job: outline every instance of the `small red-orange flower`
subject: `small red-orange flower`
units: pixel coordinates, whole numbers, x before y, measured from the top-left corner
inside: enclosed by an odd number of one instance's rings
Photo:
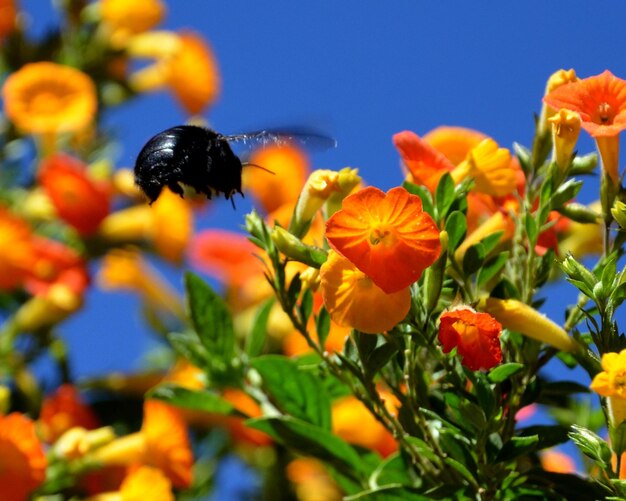
[[[64,433],[71,428],[78,426],[89,430],[97,428],[98,424],[97,418],[91,409],[81,400],[80,395],[75,386],[68,384],[64,384],[58,388],[56,392],[45,399],[42,404],[39,420],[40,432],[44,439],[49,443],[53,443]]]
[[[39,174],[39,181],[50,198],[59,217],[78,231],[82,235],[89,235],[95,232],[110,210],[110,190],[106,183],[97,181],[89,177],[85,164],[75,158],[65,154],[56,154],[43,161]]]
[[[607,70],[601,74],[561,86],[548,94],[543,98],[545,103],[557,110],[561,108],[578,112],[582,120],[581,126],[594,137],[609,136],[615,136],[626,128],[626,81],[615,76]]]
[[[326,236],[330,246],[336,251],[351,261],[357,268],[368,276],[380,289],[389,294],[403,290],[419,279],[424,270],[436,261],[441,251],[438,228],[429,214],[423,212],[421,199],[400,187],[389,190],[386,194],[377,188],[368,187],[344,199],[341,210],[337,211],[326,223]]]
[[[32,266],[34,255],[31,238],[33,233],[27,222],[16,216],[7,209],[0,205],[0,248],[3,250],[0,254],[0,290],[10,290],[21,286],[29,273]]]
[[[499,364],[502,358],[501,348],[499,339],[502,329],[501,324],[489,314],[479,313],[467,307],[443,313],[440,318],[440,324],[438,337],[446,354],[456,347],[457,352],[462,358],[462,364],[471,370],[489,369]]]
[[[34,422],[26,416],[16,412],[5,416],[0,415],[0,499],[10,501],[27,501],[34,490],[44,482],[47,463],[42,445],[36,434]]]

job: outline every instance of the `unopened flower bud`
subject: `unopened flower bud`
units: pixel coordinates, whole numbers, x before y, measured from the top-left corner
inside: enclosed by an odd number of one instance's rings
[[[309,267],[300,274],[300,278],[303,285],[303,288],[308,289],[314,292],[319,288],[320,282],[320,278],[319,269],[314,267]]]
[[[552,131],[554,151],[554,159],[562,173],[566,172],[569,168],[574,150],[580,133],[581,125],[581,119],[579,113],[564,109],[561,109],[548,120],[552,125]]]
[[[34,296],[22,305],[15,315],[14,320],[16,328],[21,331],[34,332],[60,323],[82,306],[82,297],[67,286],[63,284],[54,284],[45,295]]]
[[[548,94],[560,87],[569,83],[575,82],[579,80],[574,69],[565,70],[561,69],[551,75],[548,79],[545,90],[544,95]],[[545,132],[547,133],[550,129],[550,123],[548,123],[548,119],[558,112],[544,103],[542,109],[539,124],[539,130],[541,133]]]
[[[617,222],[622,229],[626,230],[626,204],[618,200],[613,204],[615,205],[611,209],[611,213],[613,217]]]
[[[301,240],[291,233],[280,226],[275,226],[271,233],[271,239],[278,249],[282,253],[289,258],[306,264],[310,266],[318,268],[325,262],[327,253],[324,250],[304,244]]]
[[[58,457],[69,459],[75,459],[83,457],[88,453],[113,441],[117,437],[112,427],[108,426],[92,430],[87,430],[81,427],[74,427],[65,432],[55,443],[53,447],[53,453]]]

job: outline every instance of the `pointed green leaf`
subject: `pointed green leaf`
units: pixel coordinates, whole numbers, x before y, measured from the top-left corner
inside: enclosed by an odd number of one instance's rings
[[[450,174],[446,173],[441,178],[435,192],[435,200],[437,212],[437,219],[442,220],[447,214],[455,199],[455,195],[454,182]]]
[[[447,217],[445,225],[445,229],[448,235],[448,247],[450,253],[457,248],[465,236],[467,229],[467,224],[465,215],[459,211],[454,211]]]
[[[508,363],[499,366],[490,371],[488,376],[490,381],[494,383],[500,383],[505,381],[515,374],[519,372],[524,369],[524,364],[518,363]]]
[[[250,334],[246,339],[245,350],[249,357],[253,358],[259,355],[262,351],[267,334],[267,324],[269,316],[274,305],[274,300],[270,299],[257,311]]]
[[[213,414],[230,415],[238,414],[231,403],[225,400],[219,395],[210,391],[204,390],[193,390],[172,384],[162,384],[149,391],[145,398],[159,399],[177,407],[188,409],[201,411]]]

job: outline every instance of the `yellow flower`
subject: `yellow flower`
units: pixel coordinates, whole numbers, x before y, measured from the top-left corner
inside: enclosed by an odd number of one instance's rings
[[[161,22],[165,14],[166,9],[164,4],[159,0],[136,0],[132,1],[122,0],[100,0],[100,11],[103,23],[111,32],[111,42],[114,47],[120,47],[127,41],[129,36],[149,30]]]
[[[590,386],[592,390],[604,397],[608,397],[607,400],[610,422],[615,427],[619,426],[622,422],[626,420],[626,350],[623,350],[618,353],[613,352],[603,354],[601,360],[602,371],[595,376]]]
[[[512,238],[515,229],[515,225],[512,219],[501,211],[497,211],[481,224],[473,231],[469,234],[455,252],[455,261],[461,263],[466,252],[471,246],[479,242],[485,238],[497,232],[503,232],[500,241],[503,242]]]
[[[221,82],[216,60],[209,45],[200,35],[190,32],[177,34],[170,32],[151,32],[133,37],[127,49],[130,55],[142,57],[156,57],[156,63],[140,70],[130,76],[129,82],[132,88],[138,92],[156,90],[168,86],[189,114],[197,114],[216,100],[220,90]]]
[[[50,62],[37,62],[25,65],[7,78],[3,88],[3,96],[5,111],[8,117],[15,125],[26,133],[49,134],[68,132],[74,133],[83,129],[93,121],[97,110],[97,95],[95,85],[89,76],[74,68]]]
[[[579,79],[576,74],[574,69],[565,70],[561,69],[553,73],[548,79],[545,90],[544,95],[548,95],[555,90],[564,85],[578,81]],[[558,111],[544,102],[542,106],[542,109],[539,121],[539,130],[541,134],[550,130],[550,123],[547,121]]]
[[[468,177],[473,178],[475,185],[474,190],[478,192],[496,196],[503,196],[514,192],[516,188],[516,174],[511,165],[511,156],[508,149],[499,147],[493,139],[486,138],[470,151],[466,159],[453,170],[451,174],[456,184]]]
[[[320,287],[325,305],[332,319],[340,326],[348,326],[366,333],[377,333],[390,330],[406,316],[409,311],[411,301],[410,290],[408,286],[395,292],[387,294],[372,281],[367,275],[356,268],[353,263],[336,252],[331,250],[326,261],[320,269],[321,282]]]
[[[573,152],[579,136],[582,122],[579,114],[565,109],[560,109],[557,113],[548,120],[552,124],[554,151],[554,159],[562,172],[567,169],[571,161]]]
[[[139,252],[135,250],[128,250],[116,249],[108,253],[103,259],[98,278],[100,286],[105,289],[127,289],[139,294],[142,300],[158,310],[168,311],[180,318],[184,318],[184,308],[178,295],[159,273],[144,260]]]
[[[83,303],[82,294],[73,290],[72,287],[62,283],[55,283],[46,292],[33,296],[19,308],[14,317],[14,322],[17,329],[21,331],[32,332],[40,330],[60,323],[72,314],[81,308]]]
[[[489,297],[480,301],[480,310],[492,315],[497,320],[508,330],[517,332],[533,339],[549,344],[562,351],[567,352],[575,351],[577,346],[574,340],[570,338],[566,331],[551,320],[530,306],[514,299],[502,299]]]
[[[151,206],[143,205],[127,208],[111,214],[106,217],[99,226],[98,235],[109,242],[120,243],[130,243],[144,240],[152,243],[157,253],[164,258],[176,263],[181,261],[193,231],[193,215],[189,203],[168,189],[164,189],[161,195]]]

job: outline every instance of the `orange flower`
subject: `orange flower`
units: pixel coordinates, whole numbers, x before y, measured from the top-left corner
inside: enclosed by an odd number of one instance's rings
[[[543,468],[546,471],[558,473],[576,473],[576,465],[571,456],[555,449],[547,449],[549,450],[542,451],[540,455],[540,461]]]
[[[6,115],[15,125],[26,133],[49,134],[80,131],[92,122],[97,110],[97,97],[95,85],[88,75],[74,68],[50,62],[38,62],[25,65],[7,78],[3,88],[3,97]]]
[[[12,413],[6,416],[0,415],[0,499],[11,501],[27,501],[34,490],[44,482],[47,463],[42,445],[37,437],[33,421],[20,413]]]
[[[126,42],[129,36],[146,31],[159,24],[164,16],[166,8],[164,4],[159,0],[142,0],[130,2],[123,0],[100,0],[100,6],[101,14],[103,23],[111,30],[111,37],[113,45],[117,47]]]
[[[410,131],[404,131],[393,135],[393,141],[400,154],[403,163],[409,171],[412,177],[412,182],[425,186],[433,193],[441,177],[447,172],[451,172],[454,168],[454,164],[441,153],[427,142],[416,134]]]
[[[323,463],[313,458],[301,457],[295,459],[288,464],[286,470],[287,477],[294,487],[298,501],[341,501],[344,497],[341,490],[328,472]]]
[[[159,468],[171,481],[175,487],[186,488],[190,486],[192,479],[193,456],[186,428],[180,411],[160,401],[150,400],[144,403],[144,420],[140,431],[117,439],[103,446],[92,453],[89,459],[107,466],[141,464]]]
[[[266,434],[258,430],[246,426],[245,422],[245,418],[235,417],[228,417],[225,419],[226,425],[235,441],[241,442],[257,446],[265,446],[272,443],[272,439]],[[243,391],[238,389],[230,388],[226,388],[223,392],[223,398],[232,404],[236,410],[251,418],[263,416],[263,413],[258,403]]]
[[[607,70],[601,74],[561,86],[548,94],[544,98],[544,102],[556,110],[562,108],[579,113],[582,121],[581,126],[594,137],[611,136],[618,135],[626,126],[626,81],[615,76]]]
[[[119,493],[121,498],[120,501],[142,501],[148,499],[155,501],[174,501],[174,496],[172,492],[172,483],[159,469],[147,466],[141,466],[130,472],[121,484]]]
[[[320,288],[325,305],[331,317],[339,326],[350,327],[366,333],[378,333],[390,330],[408,314],[411,302],[410,290],[408,286],[396,292],[388,294],[376,285],[373,280],[355,267],[353,263],[336,252],[330,251],[326,262],[322,266],[320,270],[321,283]]]
[[[13,31],[16,27],[17,13],[16,5],[14,0],[0,0],[0,40],[1,40]]]
[[[138,57],[156,57],[156,63],[142,69],[131,75],[129,81],[132,88],[138,92],[154,90],[168,86],[189,114],[198,114],[215,101],[220,91],[220,78],[216,60],[208,43],[198,34],[191,32],[177,34],[170,32],[149,32],[132,38],[127,49],[130,55]]]
[[[425,134],[422,139],[435,149],[446,157],[452,164],[457,165],[466,159],[469,152],[487,137],[484,133],[468,128],[453,126],[440,126]]]
[[[0,206],[0,248],[3,250],[0,254],[0,290],[10,290],[21,286],[30,271],[34,257],[34,252],[32,248],[31,234],[31,230],[29,226],[25,221],[14,215],[4,207]]]
[[[76,229],[82,235],[89,235],[95,232],[103,219],[110,211],[110,190],[106,183],[96,181],[90,178],[84,164],[77,159],[65,154],[56,154],[43,161],[39,174],[39,181],[50,198],[60,218]]]
[[[83,403],[75,386],[68,384],[64,384],[58,388],[54,394],[49,396],[43,401],[40,413],[39,420],[40,431],[45,440],[49,443],[53,443],[64,433],[71,428],[78,426],[89,430],[94,429],[98,426],[98,421],[95,415],[88,406]]]
[[[421,199],[402,188],[394,188],[385,193],[375,187],[368,187],[344,199],[342,209],[334,214],[326,223],[326,236],[331,247],[348,259],[386,293],[393,293],[406,288],[419,279],[423,271],[437,259],[441,250],[437,226],[429,215],[422,211]]]
[[[263,265],[255,255],[260,250],[248,240],[244,234],[215,229],[201,231],[193,237],[189,250],[189,259],[193,266],[214,277],[234,288],[243,286],[252,277],[263,273]]]
[[[544,97],[544,102],[554,109],[565,109],[579,113],[582,121],[581,126],[596,140],[602,159],[603,168],[616,184],[619,179],[618,171],[619,143],[617,137],[622,130],[626,128],[626,81],[615,76],[607,70],[601,74],[559,87]]]
[[[381,456],[386,457],[397,450],[398,445],[392,435],[355,396],[347,396],[334,402],[332,406],[332,432],[350,443],[377,451]],[[392,414],[396,414],[397,401],[389,391],[380,390],[380,393],[386,407]]]
[[[453,348],[457,348],[457,352],[462,358],[462,364],[471,370],[489,369],[499,364],[502,358],[501,348],[499,339],[502,328],[501,324],[490,315],[476,312],[469,307],[445,312],[441,315],[438,338],[442,345],[445,353],[450,352]]]
[[[287,144],[285,145],[275,145],[255,150],[250,157],[249,163],[260,166],[271,171],[271,173],[253,167],[244,169],[243,180],[244,191],[250,192],[259,203],[263,211],[267,214],[271,213],[285,205],[293,207],[298,199],[300,192],[306,181],[309,173],[310,165],[308,157],[303,150],[293,145]]]

